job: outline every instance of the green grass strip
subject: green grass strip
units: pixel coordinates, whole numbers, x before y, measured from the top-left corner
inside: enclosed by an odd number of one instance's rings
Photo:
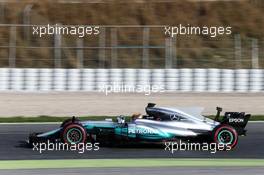
[[[67,119],[71,118],[72,117],[67,117],[49,116],[42,116],[30,117],[18,116],[16,117],[0,117],[0,123],[18,123],[35,122],[61,122]],[[116,116],[80,116],[82,117],[78,117],[78,119],[83,120],[104,120],[107,118],[112,118],[110,119],[116,120]],[[264,115],[254,115],[256,116],[251,116],[250,121],[264,121]],[[130,117],[126,116],[127,121],[131,120],[130,119]],[[208,116],[208,117],[213,119],[215,117],[213,116]]]
[[[67,119],[71,118],[72,117],[67,117],[49,116],[42,116],[30,117],[18,116],[16,117],[0,117],[0,123],[18,123],[35,122],[62,122]],[[84,120],[105,120],[107,118],[116,119],[116,117],[110,116],[84,116],[80,117],[76,117],[79,119],[83,121]]]
[[[57,168],[110,168],[117,167],[121,168],[130,167],[198,167],[196,166],[203,167],[254,167],[258,166],[264,167],[264,159],[174,159],[170,159],[77,159],[55,160],[20,160],[0,161],[0,169],[34,169]]]

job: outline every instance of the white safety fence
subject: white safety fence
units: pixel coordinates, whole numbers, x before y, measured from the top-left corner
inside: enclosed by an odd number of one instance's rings
[[[19,68],[15,68],[11,69],[7,68],[0,68],[0,91],[96,91],[100,89],[100,86],[105,85],[118,84],[134,86],[141,85],[158,85],[163,86],[165,90],[169,91],[190,92],[264,92],[264,70],[260,69],[238,69],[234,70],[228,69],[33,69],[29,68],[25,69]]]

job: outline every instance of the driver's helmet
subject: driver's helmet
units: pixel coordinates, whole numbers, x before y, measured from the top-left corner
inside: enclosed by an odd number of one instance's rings
[[[131,116],[132,122],[139,118],[142,118],[142,115],[139,113],[135,113]]]
[[[125,122],[125,117],[121,115],[117,117],[117,122],[120,124],[124,124]]]

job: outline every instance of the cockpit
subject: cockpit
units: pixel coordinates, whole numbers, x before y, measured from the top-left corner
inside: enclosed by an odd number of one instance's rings
[[[180,114],[176,112],[161,108],[147,107],[146,110],[147,115],[142,118],[153,120],[166,121],[177,121],[185,119],[185,117]]]
[[[164,122],[173,121],[191,121],[195,120],[200,121],[204,121],[205,119],[206,118],[201,115],[201,111],[200,108],[195,109],[197,108],[184,109],[186,110],[179,108],[172,108],[156,107],[154,103],[149,103],[147,107],[145,108],[146,114],[147,115],[141,115],[140,113],[136,113],[131,116],[131,121],[133,122],[137,119],[142,119],[160,121],[166,121]]]

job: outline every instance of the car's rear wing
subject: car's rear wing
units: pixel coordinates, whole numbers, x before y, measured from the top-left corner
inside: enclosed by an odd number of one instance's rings
[[[224,123],[230,125],[236,129],[239,135],[243,135],[245,134],[245,130],[244,129],[246,126],[251,116],[250,114],[245,114],[245,112],[225,112],[225,114],[223,118],[222,123]]]
[[[223,108],[217,107],[217,114],[215,120],[223,124],[227,124],[235,128],[237,131],[239,135],[244,135],[246,132],[245,128],[251,116],[250,114],[245,114],[245,112],[225,112],[224,116],[220,122],[220,114]]]

